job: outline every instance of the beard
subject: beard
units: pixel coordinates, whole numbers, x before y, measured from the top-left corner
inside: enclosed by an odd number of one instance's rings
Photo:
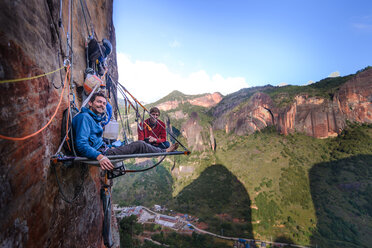
[[[90,110],[94,113],[98,115],[100,115],[104,114],[105,110],[105,108],[99,107],[90,107]]]

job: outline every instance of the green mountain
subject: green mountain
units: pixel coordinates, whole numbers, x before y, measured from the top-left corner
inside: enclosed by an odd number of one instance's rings
[[[206,94],[192,95],[187,95],[182,93],[182,92],[175,90],[171,92],[171,93],[164,97],[154,103],[150,104],[156,106],[157,104],[169,101],[176,101],[176,100],[180,101],[184,100],[193,99],[204,95]]]
[[[229,236],[252,238],[267,240],[289,241],[301,245],[316,245],[320,247],[368,247],[371,242],[372,222],[371,202],[372,172],[372,125],[347,122],[337,137],[320,139],[295,131],[283,136],[275,122],[252,133],[248,132],[242,134],[222,128],[229,125],[231,120],[245,109],[258,94],[266,94],[273,100],[270,104],[263,105],[270,109],[276,119],[274,110],[280,113],[287,111],[297,95],[306,94],[309,98],[314,97],[330,104],[340,98],[345,83],[362,75],[363,70],[355,75],[344,77],[324,79],[312,85],[279,87],[267,86],[244,89],[226,96],[214,107],[206,108],[186,102],[166,111],[162,111],[162,119],[168,119],[177,138],[193,151],[191,155],[169,159],[156,169],[141,174],[127,175],[114,181],[113,202],[125,205],[144,205],[150,207],[154,204],[164,205],[173,210],[197,216],[208,225],[208,230]],[[174,92],[153,105],[176,100],[186,96],[179,92]],[[372,81],[366,85],[372,85]]]

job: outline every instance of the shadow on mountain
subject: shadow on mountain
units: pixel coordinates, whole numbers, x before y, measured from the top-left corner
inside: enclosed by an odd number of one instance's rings
[[[200,218],[200,221],[207,223],[209,231],[226,236],[253,238],[251,219],[251,203],[249,195],[245,188],[237,178],[223,165],[212,165],[203,171],[198,178],[180,192],[170,205],[178,211],[186,213],[194,214]]]
[[[370,247],[372,240],[372,155],[359,155],[330,162],[317,164],[309,171],[309,177],[311,193],[316,213],[317,223],[313,230],[311,242],[319,247]]]

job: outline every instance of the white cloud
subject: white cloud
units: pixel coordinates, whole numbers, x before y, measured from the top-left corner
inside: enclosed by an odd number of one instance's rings
[[[285,82],[281,82],[283,83],[279,83],[278,86],[280,87],[287,86],[289,84]]]
[[[333,72],[329,75],[327,76],[331,78],[332,78],[341,76],[339,75],[341,74],[337,71]]]
[[[360,23],[356,23],[352,25],[355,26],[353,27],[359,30],[366,31],[372,31],[372,24]]]
[[[372,15],[368,15],[366,16],[362,16],[354,18],[355,19],[352,24],[353,27],[358,30],[361,31],[369,32],[372,31]]]
[[[173,48],[180,47],[181,45],[181,43],[176,40],[173,40],[173,41],[169,43],[169,46]]]
[[[165,64],[157,63],[150,61],[133,61],[127,54],[118,53],[117,57],[119,73],[119,81],[139,100],[148,103],[153,102],[165,96],[174,90],[178,90],[186,94],[195,94],[219,92],[225,95],[249,86],[243,77],[231,77],[225,78],[219,74],[209,75],[206,71],[202,70],[192,73],[184,77],[169,70]]]

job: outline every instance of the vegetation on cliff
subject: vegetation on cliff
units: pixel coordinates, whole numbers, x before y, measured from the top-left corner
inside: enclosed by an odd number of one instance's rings
[[[337,138],[317,139],[298,132],[284,136],[278,133],[275,127],[268,127],[251,135],[238,135],[221,130],[213,130],[213,138],[217,144],[215,150],[211,150],[209,129],[216,117],[246,101],[257,91],[262,90],[272,97],[275,104],[283,106],[293,100],[295,95],[304,93],[323,98],[332,98],[342,84],[352,76],[323,79],[315,84],[301,87],[297,86],[277,87],[267,86],[263,88],[245,89],[225,97],[217,106],[210,110],[187,103],[169,111],[164,111],[162,115],[172,117],[176,111],[181,111],[185,115],[177,119],[171,119],[172,126],[181,140],[187,142],[186,138],[182,136],[182,131],[188,128],[185,124],[193,113],[197,113],[196,125],[202,126],[202,139],[203,149],[193,152],[189,157],[177,157],[174,165],[174,160],[169,160],[155,171],[133,176],[124,176],[116,181],[113,194],[114,201],[125,205],[138,204],[150,206],[156,203],[180,212],[195,215],[208,225],[208,230],[218,234],[268,240],[279,240],[283,238],[302,245],[317,244],[323,247],[339,246],[352,247],[367,247],[372,241],[369,233],[372,229],[371,195],[372,155],[372,125],[348,123],[346,128]]]
[[[151,104],[155,106],[155,105],[169,101],[183,101],[187,100],[192,99],[206,95],[207,94],[191,95],[187,95],[182,93],[182,92],[175,90],[176,91],[172,91],[171,93],[157,101]]]
[[[268,89],[263,91],[269,95],[279,107],[287,106],[293,102],[296,95],[306,94],[311,97],[319,97],[332,100],[335,93],[339,88],[343,84],[355,75],[347,75],[349,76],[340,77],[328,78],[320,80],[319,82],[304,86],[296,86],[290,85]]]

